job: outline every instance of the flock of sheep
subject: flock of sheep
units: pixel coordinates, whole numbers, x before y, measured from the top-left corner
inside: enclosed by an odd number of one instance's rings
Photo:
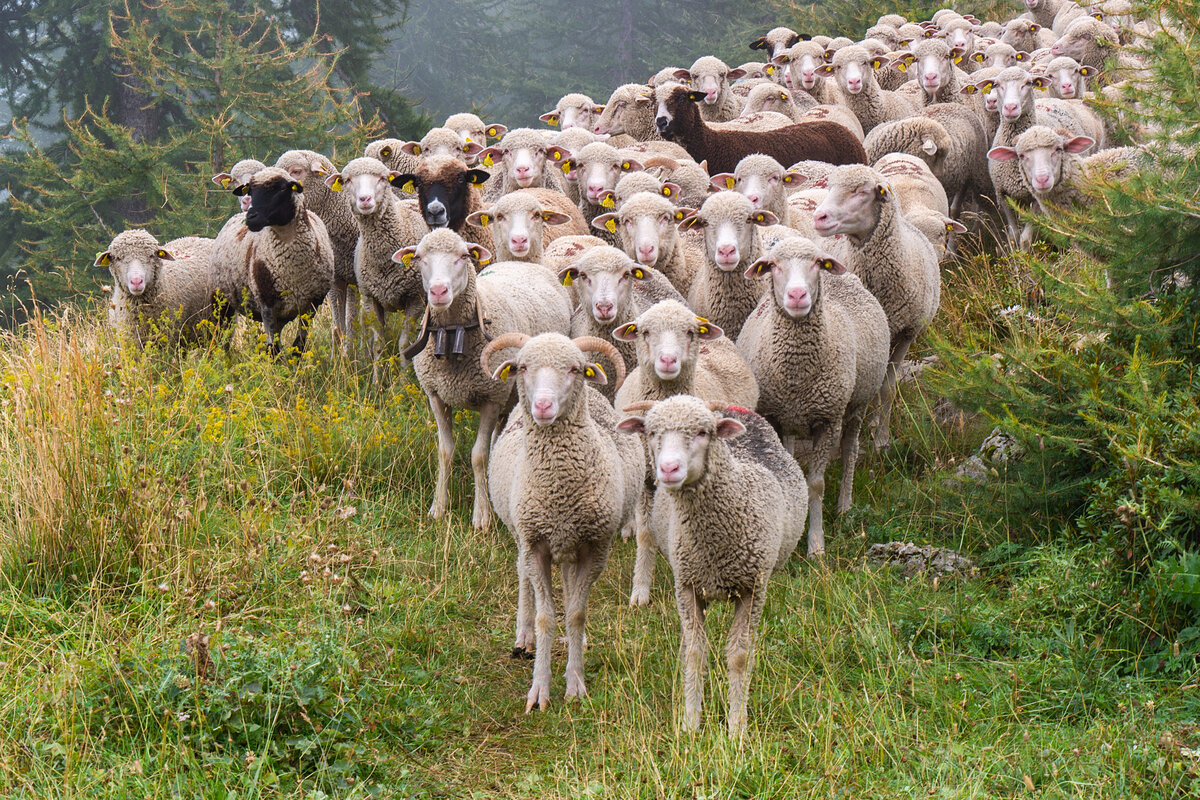
[[[1088,103],[1089,87],[1110,86],[1138,66],[1120,45],[1153,31],[1120,0],[1088,7],[1066,0],[1025,0],[1028,12],[1002,25],[943,10],[921,24],[887,14],[857,42],[774,29],[750,45],[769,59],[732,68],[710,55],[615,90],[605,105],[569,93],[542,120],[558,130],[509,129],[458,113],[417,142],[378,140],[340,170],[325,156],[304,149],[285,152],[273,166],[246,160],[213,179],[242,203],[214,240],[190,237],[161,244],[145,230],[124,231],[96,261],[113,272],[110,321],[138,341],[170,324],[184,337],[242,311],[260,320],[273,352],[286,322],[299,320],[295,348],[304,348],[309,319],[328,296],[336,346],[354,353],[357,311],[364,308],[376,366],[385,350],[388,315],[397,311],[415,323],[397,344],[429,398],[438,431],[438,468],[430,516],[447,514],[454,447],[454,409],[476,410],[473,526],[487,529],[497,514],[517,540],[519,592],[514,656],[535,653],[526,711],[549,703],[555,620],[550,567],[560,564],[567,636],[566,697],[584,695],[584,628],[588,596],[618,534],[637,538],[631,605],[648,604],[657,552],[671,564],[681,625],[686,728],[700,725],[706,604],[726,598],[736,606],[728,646],[730,732],[743,731],[754,638],[770,574],[789,559],[807,525],[807,555],[822,555],[825,469],[835,456],[843,461],[838,512],[850,507],[860,432],[871,410],[875,446],[886,447],[898,366],[940,307],[940,264],[970,222],[1000,210],[1014,245],[1030,244],[1010,204],[1048,212],[1084,200],[1081,183],[1099,170],[1120,175],[1141,157],[1133,148],[1103,149],[1113,132]]]

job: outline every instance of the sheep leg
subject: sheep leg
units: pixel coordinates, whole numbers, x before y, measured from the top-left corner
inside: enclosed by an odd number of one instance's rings
[[[653,496],[652,492],[643,488],[637,506],[634,522],[637,549],[633,577],[633,583],[630,601],[630,606],[646,606],[649,602],[649,594],[654,574],[657,550],[656,543],[650,527],[650,520]]]
[[[518,541],[518,555],[516,565],[519,584],[518,601],[516,624],[516,635],[511,658],[531,658],[530,651],[535,646],[534,629],[532,586],[527,573],[524,549]]]
[[[261,310],[260,314],[263,327],[266,337],[266,344],[268,353],[273,356],[277,356],[280,352],[281,346],[281,326],[278,326],[274,314],[272,310],[264,306]]]
[[[832,454],[833,444],[840,435],[839,425],[813,426],[812,448],[807,477],[809,500],[808,557],[815,558],[824,555],[825,543],[823,524],[823,497],[825,486],[825,472]]]
[[[850,414],[844,422],[841,439],[842,476],[837,510],[839,514],[845,513],[852,506],[852,499],[854,474],[859,451],[859,439],[865,409],[859,408]]]
[[[346,284],[346,295],[343,328],[348,338],[346,344],[347,354],[351,353],[355,327],[358,322],[359,309],[361,300],[356,284]]]
[[[587,693],[584,677],[584,657],[586,649],[585,629],[587,604],[591,587],[604,563],[604,558],[599,558],[592,544],[580,544],[573,570],[573,579],[568,587],[564,581],[565,625],[567,633],[568,655],[566,670],[566,689],[565,698],[584,697]]]
[[[471,456],[475,479],[475,493],[472,526],[480,530],[488,530],[491,526],[493,514],[488,491],[487,473],[492,437],[500,412],[499,404],[487,403],[481,409],[477,435]]]
[[[542,710],[546,710],[550,697],[550,658],[556,630],[555,612],[551,586],[551,555],[547,541],[543,540],[525,551],[525,570],[531,582],[535,603],[535,622],[536,646],[532,684],[527,695],[526,714],[530,713],[535,706]]]
[[[683,671],[684,693],[684,712],[682,725],[685,730],[694,731],[699,729],[702,705],[704,672],[707,660],[707,640],[704,627],[704,606],[693,587],[676,584],[676,601],[681,623],[681,643],[680,654]]]
[[[340,347],[344,355],[349,355],[349,330],[348,326],[349,308],[349,287],[346,282],[335,278],[331,285],[329,300],[331,308],[332,328],[332,336],[335,349]]]
[[[374,384],[379,385],[381,381],[381,366],[380,362],[382,353],[386,321],[386,312],[381,302],[371,297],[371,303],[373,308],[375,320],[372,330],[372,379]]]
[[[875,416],[874,445],[877,450],[888,448],[890,441],[890,423],[892,406],[898,381],[898,371],[914,339],[913,335],[906,335],[895,341],[892,348],[884,382],[879,393],[879,405]]]
[[[318,305],[314,305],[313,307],[301,314],[297,321],[298,330],[295,338],[292,344],[292,349],[298,353],[303,353],[306,347],[307,340],[312,320],[316,313]]]
[[[1019,222],[1015,211],[1009,204],[1005,195],[1001,193],[997,194],[998,205],[1004,217],[1006,228],[1010,243],[1014,247],[1018,246],[1020,239],[1020,235]]]
[[[734,617],[730,628],[726,651],[729,688],[728,728],[730,736],[740,736],[745,732],[747,717],[747,701],[753,658],[754,636],[761,618],[765,600],[765,574],[760,574],[756,579],[755,585],[751,592],[739,596],[735,601]]]
[[[430,518],[439,519],[447,512],[449,503],[448,490],[449,475],[454,452],[453,414],[451,408],[437,396],[431,393],[428,397],[436,421],[438,437],[438,465],[434,500],[429,512]]]

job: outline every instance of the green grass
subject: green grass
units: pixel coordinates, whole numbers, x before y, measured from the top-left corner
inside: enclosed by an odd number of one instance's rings
[[[1117,590],[1092,546],[1009,544],[1017,523],[967,505],[948,477],[991,425],[944,430],[928,421],[934,397],[922,382],[905,386],[892,452],[863,457],[854,512],[830,523],[830,554],[821,565],[796,559],[771,582],[753,673],[748,734],[739,742],[725,736],[723,644],[730,609],[718,606],[710,616],[711,659],[701,732],[679,732],[678,632],[669,571],[661,559],[649,608],[627,607],[634,544],[621,541],[591,597],[586,668],[590,698],[563,704],[565,648],[555,648],[553,703],[546,713],[523,714],[532,664],[510,659],[516,600],[515,547],[505,529],[470,530],[470,415],[462,415],[450,519],[430,522],[435,429],[422,394],[405,375],[376,390],[365,366],[330,357],[327,323],[319,323],[314,350],[294,364],[273,363],[239,340],[230,358],[220,349],[139,357],[116,344],[91,314],[71,313],[4,337],[0,351],[0,796],[37,798],[680,797],[1191,797],[1197,790],[1197,761],[1179,750],[1200,747],[1198,681],[1151,679],[1132,670],[1128,646],[1099,630],[1095,606]],[[870,541],[934,542],[983,556],[979,575],[935,585],[866,569],[861,558]],[[946,279],[978,295],[1002,295],[1004,279],[977,272]],[[976,324],[969,302],[944,309],[945,328]]]

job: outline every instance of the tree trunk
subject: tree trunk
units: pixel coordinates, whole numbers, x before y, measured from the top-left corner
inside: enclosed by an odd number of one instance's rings
[[[619,15],[617,30],[617,39],[612,74],[613,85],[620,85],[632,82],[634,69],[633,60],[634,18],[633,0],[620,0]]]

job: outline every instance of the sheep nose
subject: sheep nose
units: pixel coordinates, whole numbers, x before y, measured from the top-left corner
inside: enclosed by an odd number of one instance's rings
[[[448,298],[449,294],[449,287],[442,284],[432,284],[429,289],[429,294],[432,301],[442,302]]]
[[[861,79],[848,79],[847,83],[848,87],[852,89],[856,89],[860,88],[862,83]]]
[[[648,259],[654,256],[656,247],[653,245],[645,245],[637,247],[638,256],[643,258]]]
[[[798,305],[806,300],[808,296],[808,292],[802,288],[793,288],[787,290],[787,300],[789,304]]]
[[[246,211],[250,208],[251,204],[251,197],[247,196],[242,196],[244,197],[239,198],[240,202],[240,207],[242,211]]]
[[[760,201],[761,199],[759,195],[755,194],[746,194],[746,199],[750,201],[756,208],[759,207]]]
[[[670,122],[669,118],[662,116],[658,116],[655,120],[655,124],[659,130],[664,130]]]
[[[523,251],[528,248],[529,241],[527,236],[512,236],[510,239],[510,243],[512,251]]]
[[[595,311],[602,317],[607,319],[613,315],[613,303],[600,301],[594,304]]]
[[[1018,111],[1019,107],[1016,103],[1005,103],[1003,107],[1004,114],[1014,114]]]
[[[663,461],[659,463],[658,470],[662,478],[673,479],[677,477],[681,470],[681,465],[676,461]]]
[[[546,398],[538,398],[533,401],[533,408],[538,414],[543,416],[548,414],[551,410],[553,404],[551,400]]]
[[[706,91],[705,100],[708,104],[714,102],[717,96],[717,92],[714,90]]]
[[[526,166],[518,166],[513,170],[517,176],[523,177],[527,176],[530,172],[530,167]]]
[[[129,280],[129,284],[132,289],[140,289],[144,284],[144,279],[140,277],[134,277]]]
[[[717,247],[717,255],[723,257],[731,257],[737,254],[737,248],[733,245],[721,245]]]
[[[657,358],[660,366],[665,371],[671,371],[676,367],[677,359],[675,356],[662,354]]]
[[[935,83],[938,79],[937,73],[925,73],[925,81],[930,84]]]

